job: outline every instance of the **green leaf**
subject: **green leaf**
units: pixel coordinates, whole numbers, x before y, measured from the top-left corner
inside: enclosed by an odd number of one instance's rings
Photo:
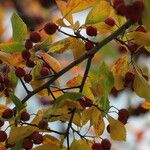
[[[23,21],[19,16],[17,13],[13,13],[12,17],[11,18],[12,27],[13,31],[13,40],[17,42],[22,42],[25,38],[27,34],[27,27],[25,23]]]
[[[41,44],[37,47],[41,49],[42,48],[44,48],[48,46],[52,43],[52,37],[50,35],[48,38],[41,43],[39,43]]]
[[[9,79],[11,80],[13,88],[14,87],[16,87],[18,82],[18,78],[15,73],[16,72],[11,70],[8,74]]]
[[[108,97],[103,97],[99,100],[97,100],[98,103],[103,110],[108,111],[109,111],[110,107],[110,101],[109,101]]]
[[[10,96],[10,98],[17,108],[19,110],[20,110],[24,107],[22,103],[21,102],[21,101],[18,97],[13,94]]]
[[[22,150],[23,149],[22,146],[22,141],[17,141],[14,147],[10,149],[13,150]]]
[[[3,49],[1,50],[7,53],[15,52],[19,52],[25,49],[24,45],[18,42],[13,42],[11,43],[1,43],[0,45],[0,49]]]
[[[110,3],[107,2],[103,0],[101,1],[96,5],[95,6],[89,13],[86,19],[85,25],[86,24],[93,24],[104,21],[107,17],[108,19],[109,14],[110,16],[111,8]]]
[[[70,100],[76,100],[74,101],[78,100],[84,96],[80,93],[70,92],[69,92],[67,93],[66,93],[62,95],[55,100],[54,107],[57,107],[61,102],[69,99]]]

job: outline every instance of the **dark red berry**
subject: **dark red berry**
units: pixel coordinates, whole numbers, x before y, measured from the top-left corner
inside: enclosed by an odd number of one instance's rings
[[[33,147],[33,143],[32,140],[26,138],[26,139],[23,140],[22,146],[25,150],[29,150]]]
[[[124,54],[128,52],[127,51],[126,47],[122,46],[121,44],[118,49],[120,53],[120,54]]]
[[[47,76],[49,73],[49,69],[46,67],[42,67],[41,72],[40,70],[40,75],[43,76]]]
[[[0,58],[0,64],[4,63],[3,62]]]
[[[51,22],[50,22],[46,24],[45,23],[44,30],[45,32],[50,35],[55,33],[58,28],[58,27],[55,23]]]
[[[143,1],[139,0],[137,0],[133,2],[133,6],[139,11],[137,12],[142,12],[144,9],[144,5]]]
[[[118,119],[118,120],[124,124],[126,124],[128,120],[128,118],[123,118],[119,116]]]
[[[37,133],[32,135],[32,139],[34,144],[41,144],[43,141],[43,136],[41,134]]]
[[[42,120],[38,123],[38,127],[41,129],[47,129],[48,127],[48,122],[44,120]]]
[[[132,72],[128,71],[125,75],[125,81],[133,81],[135,76]]]
[[[147,32],[145,28],[142,26],[138,26],[135,31],[141,32],[145,32],[146,33]]]
[[[88,99],[90,98],[85,97],[83,98],[79,101],[81,106],[84,108],[87,107],[91,107],[93,104],[92,100]]]
[[[22,50],[22,58],[25,60],[29,60],[31,56],[31,54],[28,50],[24,50],[23,52]]]
[[[101,143],[102,148],[105,150],[110,150],[111,148],[111,144],[109,140],[107,139],[103,139]]]
[[[119,116],[123,118],[128,118],[129,117],[129,113],[127,109],[120,109],[118,113]]]
[[[94,143],[92,146],[92,150],[103,150],[103,149],[100,143]]]
[[[117,97],[120,91],[118,90],[114,87],[111,89],[110,95],[111,94],[115,97]]]
[[[28,121],[30,118],[30,114],[27,112],[22,112],[21,115],[20,119],[23,121]]]
[[[24,77],[24,81],[27,83],[29,83],[32,79],[32,75],[30,74],[26,74]]]
[[[2,114],[2,118],[7,119],[8,119],[12,118],[14,114],[13,115],[13,110],[8,108],[9,109],[4,110],[4,112]]]
[[[91,42],[86,42],[85,45],[85,50],[88,51],[94,48],[95,47],[93,43]]]
[[[33,61],[29,59],[29,60],[26,61],[26,66],[32,68],[36,65],[35,64],[34,61]]]
[[[25,76],[26,72],[25,71],[23,68],[18,67],[18,69],[17,67],[15,71],[16,75],[16,76],[21,77]]]
[[[86,34],[90,36],[96,36],[97,34],[97,28],[93,26],[88,26],[86,29]]]
[[[124,3],[120,3],[122,4],[117,5],[116,10],[119,15],[125,16],[127,13],[127,7]]]
[[[0,126],[1,128],[4,124],[4,121],[0,120]]]
[[[7,87],[4,91],[5,96],[7,97],[11,96],[10,95],[13,91],[13,89],[8,87],[8,89]]]
[[[11,87],[12,86],[12,82],[9,78],[9,77],[5,75],[4,78],[4,83],[6,87]]]
[[[0,142],[4,142],[7,138],[7,135],[5,131],[0,130]]]
[[[39,32],[33,31],[35,32],[31,32],[30,35],[30,40],[35,43],[42,41],[41,40],[41,36]]]
[[[124,0],[113,0],[112,2],[115,9],[118,5],[119,5],[123,3],[124,5]]]
[[[26,40],[25,44],[25,48],[28,50],[32,48],[33,46],[33,45],[32,41],[28,39],[29,40]]]
[[[115,25],[115,20],[112,18],[111,17],[107,18],[104,22],[106,22],[104,23],[112,27]]]
[[[43,6],[41,7],[48,8],[53,4],[51,3],[55,3],[51,0],[39,0],[39,3]]]

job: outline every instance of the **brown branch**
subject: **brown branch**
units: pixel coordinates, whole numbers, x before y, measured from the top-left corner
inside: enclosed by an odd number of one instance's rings
[[[133,23],[130,20],[128,21],[117,30],[109,36],[97,44],[98,45],[94,47],[94,48],[83,55],[78,59],[74,61],[67,66],[59,72],[47,82],[33,91],[28,94],[22,101],[22,103],[25,103],[30,98],[37,93],[46,88],[50,85],[65,73],[75,66],[79,64],[88,58],[92,56],[101,49],[101,48],[112,40],[116,38],[123,32],[130,27]]]

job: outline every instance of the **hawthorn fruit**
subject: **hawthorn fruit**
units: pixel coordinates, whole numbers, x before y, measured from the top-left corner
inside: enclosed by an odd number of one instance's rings
[[[86,34],[90,36],[96,36],[97,34],[97,28],[93,26],[88,26],[86,29]]]
[[[41,41],[41,36],[39,32],[34,31],[30,33],[30,40],[35,43],[37,43]]]
[[[2,114],[2,118],[7,119],[8,119],[12,118],[14,114],[12,109],[8,109],[10,108],[7,109],[6,108]]]
[[[86,42],[85,45],[85,50],[88,51],[94,48],[94,44],[91,42]]]
[[[49,73],[49,69],[46,67],[42,67],[40,71],[40,75],[43,76],[47,76]]]
[[[29,83],[32,79],[32,75],[30,74],[26,74],[24,77],[24,81],[27,83]]]
[[[33,45],[32,41],[28,39],[28,40],[25,41],[25,48],[28,50],[32,48],[33,46]]]
[[[92,146],[92,150],[103,150],[103,149],[100,143],[94,143]]]
[[[25,150],[28,150],[32,148],[33,147],[33,143],[32,140],[31,140],[27,138],[26,137],[23,141],[22,146]]]
[[[145,28],[142,26],[138,26],[135,31],[141,32],[145,32],[146,33],[147,32]]]
[[[5,131],[0,130],[0,142],[2,142],[6,141],[7,137],[7,135]]]
[[[101,141],[101,145],[104,150],[110,150],[111,148],[111,143],[108,139],[104,139]]]
[[[20,119],[23,121],[28,121],[30,118],[30,114],[27,112],[22,112],[21,115]]]
[[[51,35],[55,33],[57,31],[58,27],[55,23],[51,22],[50,22],[46,24],[45,23],[44,30],[47,34]]]
[[[5,146],[8,150],[8,148],[13,148],[15,145],[15,143],[13,144],[8,143],[8,138],[5,142]]]
[[[42,119],[38,124],[39,129],[47,129],[48,127],[48,122]]]
[[[22,58],[25,60],[29,60],[31,56],[31,54],[28,50],[24,50],[23,52],[22,50]]]
[[[104,22],[106,22],[104,23],[112,27],[115,25],[115,20],[112,18],[111,17],[107,18]]]
[[[33,61],[30,59],[26,61],[26,66],[30,68],[33,68],[35,65],[34,61]]]
[[[16,68],[15,72],[16,76],[21,78],[21,77],[25,76],[26,73],[24,69],[19,67],[17,68]]]
[[[118,120],[124,124],[126,124],[129,117],[129,113],[127,109],[120,109],[118,113]]]
[[[127,12],[127,7],[124,3],[120,3],[120,4],[116,6],[116,10],[119,15],[126,16]]]
[[[43,136],[42,135],[38,133],[34,133],[32,136],[33,143],[36,144],[41,144],[43,141]]]

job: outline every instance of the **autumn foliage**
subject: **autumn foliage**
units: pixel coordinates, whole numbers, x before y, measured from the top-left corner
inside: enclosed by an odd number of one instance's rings
[[[0,107],[0,149],[23,150],[86,150],[111,150],[112,147],[111,140],[122,141],[126,141],[126,125],[130,116],[137,116],[141,114],[147,113],[150,108],[150,88],[148,71],[137,63],[141,56],[146,58],[150,56],[150,11],[149,13],[150,5],[149,0],[131,0],[130,2],[125,0],[57,0],[53,1],[47,0],[34,0],[28,3],[33,6],[33,15],[30,11],[30,5],[28,9],[21,5],[22,1],[13,0],[4,2],[0,2],[0,7],[6,9],[11,8],[15,9],[11,17],[12,33],[12,38],[5,40],[1,39],[0,48],[0,96],[3,97]],[[122,92],[127,90],[134,93],[145,101],[136,108],[117,108],[111,105],[110,97],[116,97]],[[36,103],[41,102],[42,106],[40,110],[38,110],[31,115],[28,111],[28,101],[35,95],[37,99]],[[26,93],[25,97],[21,98],[17,97],[16,88],[20,82]],[[0,12],[0,37],[8,29],[3,27],[2,22],[5,13],[4,10]],[[51,16],[46,17],[51,7],[55,7],[61,15]],[[79,14],[85,11],[89,13],[83,17],[84,23],[81,23],[78,17],[74,20],[74,14]],[[58,123],[64,126],[64,131],[52,129],[51,123]],[[110,135],[110,140],[102,136],[105,132]],[[85,132],[81,132],[83,128]],[[37,12],[39,14],[34,16]],[[64,38],[58,38],[59,36]]]

